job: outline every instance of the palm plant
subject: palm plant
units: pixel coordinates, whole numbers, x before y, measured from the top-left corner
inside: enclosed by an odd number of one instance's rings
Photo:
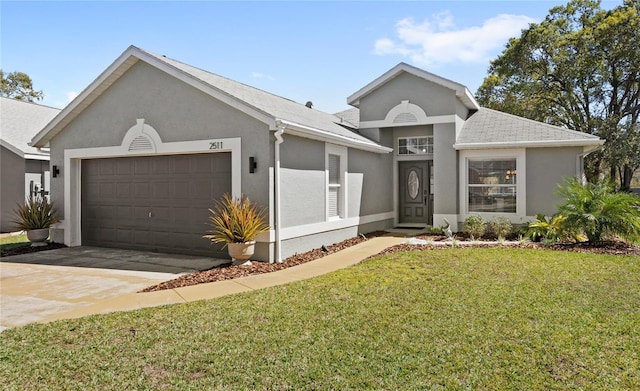
[[[43,195],[30,195],[24,204],[18,204],[14,211],[16,218],[12,221],[18,230],[28,230],[44,229],[48,228],[59,221],[56,211],[52,203],[50,203]]]
[[[221,201],[216,201],[216,205],[215,209],[209,209],[210,215],[209,220],[209,224],[212,228],[203,237],[209,239],[215,243],[224,243],[226,247],[230,243],[245,243],[253,241],[256,237],[263,233],[268,232],[270,228],[265,222],[265,209],[252,202],[244,194],[237,200],[228,194],[224,194]]]
[[[640,238],[640,197],[629,193],[621,192],[616,192],[611,184],[607,182],[588,183],[584,185],[573,177],[565,181],[565,185],[558,187],[558,194],[564,198],[564,202],[558,207],[559,213],[565,217],[564,225],[570,229],[581,230],[587,237],[588,241],[595,242],[602,240],[604,235],[614,235],[626,240],[636,240]]]
[[[552,242],[557,242],[563,239],[564,235],[564,223],[566,219],[564,216],[557,214],[553,216],[549,217],[542,214],[537,214],[535,220],[529,223],[526,232],[526,236],[535,242],[546,240]]]

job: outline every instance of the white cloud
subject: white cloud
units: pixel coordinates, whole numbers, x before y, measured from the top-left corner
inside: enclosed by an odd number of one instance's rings
[[[453,17],[450,12],[446,11],[432,16],[431,19],[418,23],[411,18],[402,19],[396,23],[396,31],[397,39],[382,38],[377,40],[374,47],[374,54],[381,55],[392,55],[397,54],[409,58],[416,63],[429,66],[460,62],[467,63],[480,63],[489,61],[498,51],[502,49],[510,37],[519,36],[521,31],[536,20],[524,15],[517,15],[501,14],[487,20],[480,26],[471,26],[463,28],[456,28]]]
[[[71,91],[66,93],[66,104],[67,104],[74,100],[79,94],[78,92]]]
[[[252,77],[255,79],[262,79],[275,80],[275,78],[269,75],[264,74],[259,72],[252,72]]]

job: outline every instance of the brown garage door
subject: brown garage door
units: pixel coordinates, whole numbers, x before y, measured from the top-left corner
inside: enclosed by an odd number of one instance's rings
[[[87,245],[190,254],[220,256],[220,246],[214,247],[202,236],[208,228],[207,223],[209,214],[208,209],[213,207],[214,201],[231,190],[231,153],[204,154],[94,159],[82,161],[82,183],[81,187],[82,205],[82,244]]]

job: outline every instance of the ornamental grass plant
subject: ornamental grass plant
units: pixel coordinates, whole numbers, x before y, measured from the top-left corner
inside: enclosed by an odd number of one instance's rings
[[[216,207],[213,209],[209,209],[210,215],[209,220],[209,224],[212,228],[202,237],[209,239],[214,243],[222,243],[226,246],[230,243],[246,243],[252,241],[261,234],[269,231],[270,227],[265,221],[265,208],[261,208],[255,203],[251,202],[247,196],[243,195],[239,198],[234,198],[228,194],[224,194],[221,200],[216,202]]]
[[[44,229],[48,228],[59,221],[55,207],[47,198],[41,195],[30,195],[24,204],[18,204],[14,212],[16,218],[12,221],[17,229],[26,231],[40,229]]]

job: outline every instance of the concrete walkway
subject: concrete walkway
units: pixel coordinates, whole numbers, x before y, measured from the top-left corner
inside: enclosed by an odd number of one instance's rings
[[[271,273],[262,274],[235,279],[147,293],[134,293],[138,290],[150,285],[176,277],[176,274],[107,270],[113,274],[101,276],[106,279],[104,291],[91,298],[83,297],[81,301],[74,297],[73,293],[58,291],[55,297],[53,290],[49,296],[46,292],[41,292],[44,300],[60,302],[59,306],[49,306],[50,311],[38,311],[28,317],[9,322],[2,321],[4,328],[13,327],[32,322],[48,322],[56,320],[82,317],[88,315],[131,310],[148,307],[209,299],[237,293],[250,291],[306,279],[335,271],[358,263],[370,256],[374,255],[391,246],[405,242],[407,238],[385,236],[373,238],[354,246],[317,260]],[[29,269],[23,271],[23,278],[28,279],[29,273],[46,273],[51,274],[52,284],[58,276],[52,273],[66,271],[68,275],[70,267],[64,267],[41,265],[28,265]],[[83,269],[84,273],[73,268],[72,274],[77,275],[77,284],[82,284],[82,280],[91,278],[93,269]],[[5,295],[11,288],[5,289],[5,283],[12,278],[2,274],[2,311],[10,300],[5,300]],[[117,280],[128,279],[128,292],[117,290],[118,283],[112,281],[113,285],[109,286],[110,278]],[[10,305],[22,305],[18,302]],[[103,268],[97,273],[104,273]],[[13,283],[21,284],[17,280]]]

